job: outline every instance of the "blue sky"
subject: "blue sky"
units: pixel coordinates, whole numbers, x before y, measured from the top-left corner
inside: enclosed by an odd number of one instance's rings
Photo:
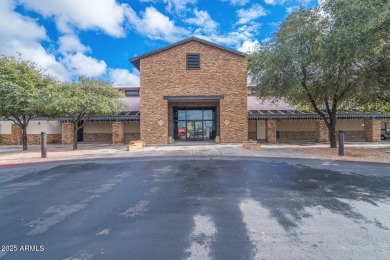
[[[288,14],[301,6],[310,7],[318,4],[318,0],[261,0],[255,1],[243,0],[53,0],[0,0],[0,54],[11,55],[21,53],[23,58],[33,60],[60,80],[73,80],[82,75],[90,77],[101,77],[112,81],[114,85],[135,86],[139,85],[139,74],[127,59],[161,47],[191,36],[197,36],[222,45],[245,52],[250,51],[257,44],[264,42],[278,27]]]

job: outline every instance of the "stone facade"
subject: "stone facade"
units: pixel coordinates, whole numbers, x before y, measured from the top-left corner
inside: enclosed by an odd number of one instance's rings
[[[12,124],[11,128],[12,142],[13,145],[17,145],[22,144],[23,134],[22,129],[19,125],[15,124]]]
[[[329,132],[327,127],[324,121],[322,120],[316,120],[315,123],[315,141],[318,142],[329,142]]]
[[[365,141],[365,132],[363,131],[345,131],[345,140],[348,141]]]
[[[248,140],[257,140],[257,133],[254,131],[249,131],[248,134]]]
[[[274,120],[266,120],[266,141],[269,143],[276,143],[276,121]]]
[[[381,140],[381,121],[372,119],[373,120],[365,120],[364,124],[365,134],[365,138],[367,142],[380,142]]]
[[[84,139],[83,137],[84,142],[97,143],[112,143],[112,133],[84,133]]]
[[[279,140],[282,141],[293,141],[297,140],[310,141],[314,141],[316,138],[316,132],[314,131],[280,131],[279,134]]]
[[[140,140],[140,133],[125,133],[124,136],[124,143],[127,144],[131,141],[135,141]]]
[[[124,126],[123,122],[116,122],[112,123],[112,143],[115,144],[123,144],[124,142]]]
[[[61,136],[62,144],[64,145],[68,145],[73,144],[74,136],[74,124],[72,123],[62,123],[61,128],[62,126],[62,138]]]
[[[219,101],[219,113],[217,117],[220,123],[218,126],[221,142],[241,142],[247,140],[248,136],[247,101],[246,74],[246,66],[244,57],[197,41],[190,41],[140,59],[140,76],[141,122],[140,126],[141,140],[149,144],[167,144],[169,140],[169,134],[171,130],[169,107],[168,101],[163,100],[163,96],[212,96],[221,95],[225,97]],[[200,53],[200,70],[186,70],[186,53]]]
[[[47,144],[61,144],[61,134],[47,134],[46,136]],[[37,145],[41,144],[41,135],[39,134],[30,134],[27,136],[28,144],[33,144]]]

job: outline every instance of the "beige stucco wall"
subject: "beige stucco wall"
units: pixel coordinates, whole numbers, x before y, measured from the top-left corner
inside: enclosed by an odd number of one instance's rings
[[[112,133],[112,126],[111,122],[85,122],[84,125],[84,132],[85,134],[94,133]]]
[[[336,130],[353,131],[364,131],[364,120],[356,119],[351,120],[349,119],[345,119],[341,120],[338,120],[336,126]]]
[[[277,122],[277,131],[315,131],[315,121],[309,120],[301,120],[299,121],[281,121]],[[364,131],[364,120],[360,120],[354,119],[353,120],[347,119],[342,119],[344,120],[339,120],[337,121],[336,130],[340,130],[341,129],[347,131]]]
[[[140,122],[126,122],[124,125],[124,132],[127,133],[140,133]]]
[[[256,130],[256,121],[254,120],[248,120],[248,131],[251,132],[255,132]]]
[[[57,121],[53,120],[47,120],[49,121],[43,120],[39,121],[30,121],[28,126],[27,128],[27,132],[29,135],[36,134],[41,134],[41,132],[46,132],[46,134],[61,134],[61,123]]]
[[[110,133],[111,135],[112,131],[112,123],[110,122],[86,122],[84,125],[84,133],[87,134],[94,133],[92,134],[106,133],[104,134]],[[138,122],[124,122],[124,133],[139,133],[140,131],[140,123]]]
[[[11,125],[14,123],[11,121],[0,121],[0,134],[10,134],[12,133],[11,129]]]
[[[141,123],[140,127],[142,140],[149,144],[164,144],[168,143],[169,124],[168,119],[168,101],[163,100],[163,96],[190,96],[223,95],[224,99],[220,101],[219,126],[221,142],[241,142],[247,140],[248,127],[247,110],[246,65],[243,57],[199,42],[192,41],[141,59],[140,64],[140,75]],[[186,53],[200,53],[201,70],[186,70]]]

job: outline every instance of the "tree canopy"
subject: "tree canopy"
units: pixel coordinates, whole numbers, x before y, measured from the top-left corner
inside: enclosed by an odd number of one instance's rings
[[[347,109],[357,106],[362,99],[359,91],[364,88],[366,92],[374,87],[369,80],[373,75],[373,71],[368,69],[368,59],[372,54],[373,50],[378,50],[380,37],[368,37],[377,30],[383,31],[387,27],[388,19],[384,18],[382,22],[373,22],[376,13],[374,9],[367,10],[367,6],[361,1],[355,5],[352,0],[326,0],[318,7],[307,9],[301,8],[296,12],[291,14],[282,24],[268,44],[258,47],[257,51],[248,57],[249,74],[256,85],[256,93],[262,99],[278,100],[283,99],[298,107],[316,111],[324,121],[329,131],[330,147],[337,147],[335,134],[337,113],[343,109]],[[373,0],[383,7],[380,3],[389,1]],[[380,51],[389,51],[385,47]]]
[[[2,56],[0,59],[0,115],[12,121],[21,127],[23,134],[22,142],[23,146],[23,150],[27,150],[27,126],[32,118],[45,114],[46,110],[42,103],[40,97],[45,90],[50,86],[55,85],[56,82],[54,78],[47,74],[33,62],[28,60],[24,60],[20,57],[16,58],[14,57]]]
[[[110,83],[104,80],[81,77],[78,82],[65,82],[48,90],[43,98],[45,101],[46,107],[52,117],[67,117],[70,122],[74,123],[74,141],[73,148],[77,150],[77,132],[84,126],[84,121],[93,116],[97,116],[112,115],[118,113],[124,107],[124,103],[119,98],[123,96],[120,92],[112,88]]]

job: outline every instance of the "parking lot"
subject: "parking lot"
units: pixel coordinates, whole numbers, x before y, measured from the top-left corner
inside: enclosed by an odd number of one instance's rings
[[[0,168],[0,213],[1,245],[15,245],[16,251],[3,250],[0,255],[4,259],[334,259],[386,259],[390,254],[390,185],[390,164],[338,162],[312,159],[190,157],[175,157],[106,159],[62,162],[5,167]],[[25,251],[25,245],[32,250]]]

